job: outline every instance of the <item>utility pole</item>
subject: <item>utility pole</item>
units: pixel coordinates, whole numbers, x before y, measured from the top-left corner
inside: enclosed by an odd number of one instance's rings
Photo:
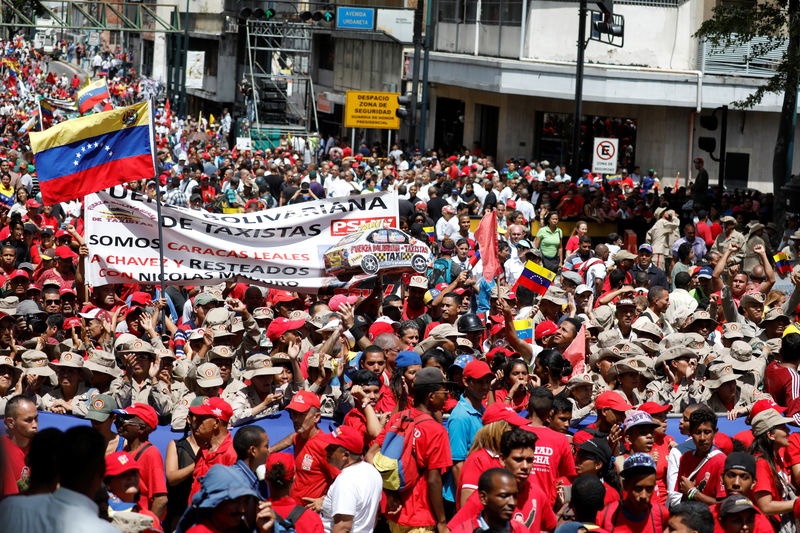
[[[728,106],[726,105],[722,105],[720,141],[719,177],[719,184],[721,190],[723,187],[726,175],[726,154],[727,122]]]
[[[410,121],[408,141],[408,147],[411,152],[412,158],[415,153],[416,145],[416,137],[417,121],[416,114],[420,64],[421,59],[423,11],[424,7],[424,0],[417,0],[414,16],[413,38],[414,46],[414,51],[412,81],[412,98],[410,104]]]
[[[189,21],[189,0],[187,0],[184,18],[183,52],[180,62],[182,67],[181,72],[181,76],[179,81],[179,85],[181,89],[180,114],[185,117],[187,114],[186,78],[187,68],[187,56],[189,44],[189,37],[188,33]]]
[[[429,0],[427,4],[426,15],[425,43],[424,48],[423,82],[422,83],[422,107],[420,117],[420,135],[419,135],[421,151],[424,153],[426,149],[426,129],[429,92],[428,88],[429,57],[432,35],[431,37],[432,25],[431,21],[432,15],[432,7],[433,1]]]
[[[584,70],[584,52],[586,44],[585,34],[586,32],[586,18],[588,11],[587,0],[580,0],[579,11],[579,31],[577,45],[576,76],[575,81],[574,113],[573,120],[572,145],[572,159],[571,164],[573,176],[579,176],[581,173],[580,152],[582,104],[582,93]]]

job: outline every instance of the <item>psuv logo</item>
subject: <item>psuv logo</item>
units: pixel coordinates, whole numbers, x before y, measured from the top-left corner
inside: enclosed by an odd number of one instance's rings
[[[382,222],[385,227],[394,227],[395,223],[394,217],[374,217],[370,218],[357,218],[331,221],[331,235],[337,237],[344,236],[358,231],[365,225],[378,222]]]

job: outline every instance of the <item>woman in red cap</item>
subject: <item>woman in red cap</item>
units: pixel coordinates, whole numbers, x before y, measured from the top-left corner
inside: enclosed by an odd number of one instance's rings
[[[162,531],[159,518],[143,505],[143,501],[140,497],[140,470],[139,465],[132,455],[124,451],[119,451],[106,456],[105,485],[108,491],[108,512],[113,524],[129,524],[131,519],[137,518],[147,525],[149,531]],[[132,515],[136,513],[142,517]]]

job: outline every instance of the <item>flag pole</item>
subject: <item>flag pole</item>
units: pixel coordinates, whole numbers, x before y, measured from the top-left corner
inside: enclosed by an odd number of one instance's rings
[[[163,222],[161,204],[161,200],[160,183],[158,171],[154,118],[155,106],[155,101],[153,96],[148,102],[148,106],[151,148],[154,170],[154,177],[156,184],[156,197],[159,249],[160,273],[160,283],[161,297],[166,299],[165,284],[165,276],[164,255],[163,232],[162,226]],[[162,325],[162,332],[166,332],[166,310],[162,310],[163,313],[161,317]]]
[[[41,97],[39,97],[37,105],[38,105],[38,109],[40,126],[40,131],[44,131],[43,123],[43,119],[41,105]]]

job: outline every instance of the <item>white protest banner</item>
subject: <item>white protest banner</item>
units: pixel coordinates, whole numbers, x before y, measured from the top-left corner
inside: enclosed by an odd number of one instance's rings
[[[325,275],[323,257],[326,250],[366,223],[383,223],[393,227],[398,227],[398,200],[394,193],[386,192],[305,202],[252,213],[220,214],[162,205],[165,282],[173,284],[205,285],[232,279],[252,281],[262,285],[311,292],[324,288],[342,287],[342,283]],[[157,214],[155,202],[136,192],[119,187],[89,195],[85,199],[86,240],[89,250],[86,278],[90,286],[118,283],[160,284],[160,270]]]

